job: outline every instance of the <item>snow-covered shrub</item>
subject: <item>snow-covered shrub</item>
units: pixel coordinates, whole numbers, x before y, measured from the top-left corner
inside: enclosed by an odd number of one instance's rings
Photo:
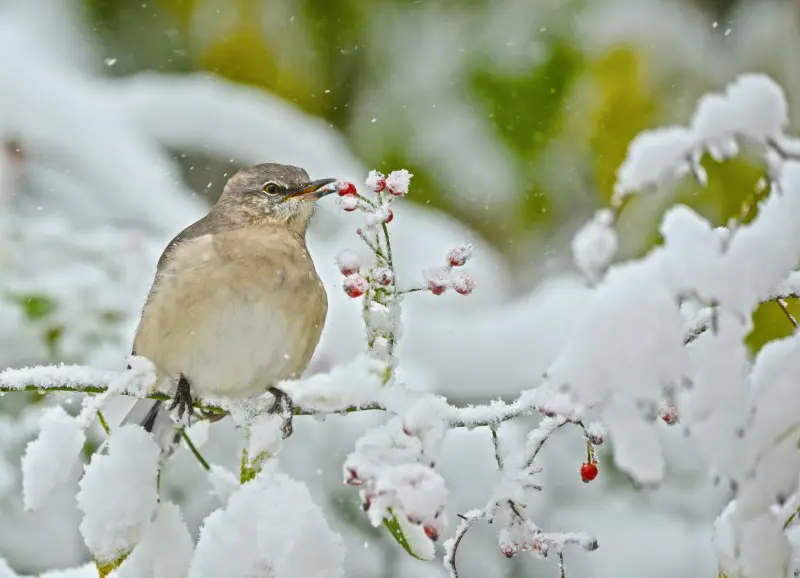
[[[368,250],[369,259],[348,248],[337,258],[345,294],[361,301],[367,354],[295,382],[280,384],[292,396],[301,416],[381,412],[387,419],[363,433],[342,465],[343,483],[357,492],[369,522],[381,526],[413,557],[432,559],[437,539],[445,537],[443,561],[451,576],[458,576],[459,547],[469,529],[482,522],[496,525],[499,551],[509,557],[526,554],[563,560],[567,547],[602,548],[602,540],[583,532],[550,532],[539,526],[533,496],[546,491],[539,462],[542,445],[566,425],[582,432],[586,448],[574,475],[588,483],[604,473],[595,447],[611,440],[615,465],[643,484],[660,482],[666,470],[657,428],[680,423],[690,434],[710,467],[735,490],[735,498],[717,519],[715,542],[720,568],[728,578],[783,577],[796,570],[800,422],[797,417],[797,335],[770,343],[750,360],[744,343],[755,307],[770,301],[785,310],[785,299],[797,294],[800,253],[800,142],[785,134],[789,115],[781,89],[765,76],[745,75],[721,93],[703,98],[690,125],[647,132],[635,139],[620,170],[612,207],[603,209],[573,238],[574,261],[591,288],[567,340],[543,375],[527,375],[530,385],[512,401],[460,407],[400,379],[401,306],[407,293],[480,295],[480,287],[493,281],[464,272],[473,247],[467,242],[427,266],[417,283],[399,273],[392,251],[393,202],[409,192],[410,173],[369,174],[363,196],[350,183],[337,183],[342,210],[365,216],[356,232]],[[240,438],[241,470],[237,473],[203,458],[193,430],[183,431],[184,441],[197,458],[222,505],[206,517],[195,547],[178,506],[160,495],[162,465],[155,443],[136,426],[109,427],[102,413],[119,396],[163,397],[147,359],[132,359],[132,370],[124,372],[74,365],[10,369],[0,374],[0,391],[76,392],[86,394],[78,416],[53,408],[41,414],[41,434],[29,446],[22,463],[24,501],[28,508],[47,508],[47,498],[75,471],[90,425],[101,421],[109,436],[84,471],[77,500],[83,519],[79,529],[101,572],[122,576],[342,576],[344,561],[343,541],[328,525],[303,481],[293,480],[279,470],[283,421],[265,413],[270,396],[242,402],[219,399],[196,400],[209,411],[226,411],[246,435]],[[685,206],[671,207],[659,228],[665,242],[640,259],[614,263],[617,241],[614,224],[628,197],[668,179],[689,176],[706,182],[700,159],[705,152],[720,160],[736,154],[742,141],[756,146],[764,153],[765,179],[743,219],[716,228]],[[480,428],[492,442],[500,481],[477,507],[457,514],[458,524],[447,527],[451,490],[438,469],[446,437],[456,428]],[[106,331],[118,314],[113,289],[101,294],[109,301],[107,315],[86,315],[77,303],[97,302],[76,280],[63,300],[78,332],[62,334],[57,300],[32,293],[42,277],[22,289],[12,307],[40,322],[45,344],[91,343],[118,340],[123,328]],[[139,266],[108,269],[103,260],[83,278],[126,288],[131,277],[140,283],[151,246],[107,232],[70,235],[70,249],[86,251],[106,241]],[[136,136],[108,140],[109,162],[137,164],[118,168],[146,182],[145,192],[175,191],[167,171]],[[96,88],[120,109],[138,111],[145,127],[155,92],[163,95],[162,79],[133,79],[124,94],[117,85]],[[512,448],[498,430],[502,423],[533,415],[544,416],[528,433],[524,448]],[[41,220],[33,212],[14,232],[21,237],[49,231],[53,245],[64,236],[65,224]],[[161,205],[142,216],[155,219],[162,232],[191,211],[177,200],[168,213]],[[119,110],[98,105],[79,90],[70,93],[88,115]],[[126,115],[109,112],[104,125],[125,135]],[[38,55],[20,28],[3,34]],[[62,138],[103,138],[65,128]],[[209,95],[219,86],[200,82],[180,87],[189,92],[201,84]],[[111,173],[90,173],[100,186],[113,181]],[[23,273],[42,261],[33,258],[17,264]],[[48,288],[57,293],[60,275],[53,269]],[[95,565],[75,570],[74,575],[95,575]],[[79,86],[86,78],[66,78],[62,86]],[[180,129],[162,138],[180,142]],[[45,94],[33,85],[26,95]],[[0,563],[0,575],[14,573]]]

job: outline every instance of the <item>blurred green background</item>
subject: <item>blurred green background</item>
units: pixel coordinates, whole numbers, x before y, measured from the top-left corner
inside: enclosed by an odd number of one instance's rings
[[[147,0],[84,0],[89,22],[101,40],[109,74],[123,76],[150,69],[171,73],[207,71],[278,95],[340,130],[366,166],[387,170],[404,166],[416,174],[413,201],[436,207],[469,224],[522,269],[547,262],[551,251],[567,246],[569,236],[598,207],[607,202],[629,142],[639,131],[672,122],[686,123],[698,96],[721,87],[740,71],[764,71],[784,80],[783,64],[764,56],[750,62],[739,54],[748,45],[742,25],[755,17],[760,0],[640,1],[645,16],[635,23],[637,3],[594,0]],[[736,216],[764,173],[758,163],[741,160],[719,164],[706,160],[711,182],[706,189],[684,181],[667,195],[635,201],[622,220],[622,256],[640,255],[658,242],[657,222],[666,204],[676,201],[688,204],[719,225]],[[771,303],[756,313],[757,327],[749,342],[756,349],[769,338],[792,332],[783,313]],[[199,191],[219,191],[222,170],[191,157],[182,161],[199,169],[186,175]],[[611,22],[621,14],[633,22],[627,27],[596,20],[598,14]],[[672,32],[672,21],[685,24],[686,36]],[[698,41],[689,24],[707,36]]]

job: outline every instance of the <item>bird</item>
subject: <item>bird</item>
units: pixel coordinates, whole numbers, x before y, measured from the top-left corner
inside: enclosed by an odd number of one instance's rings
[[[144,304],[133,341],[132,355],[148,359],[155,365],[157,377],[172,380],[176,391],[166,412],[162,401],[140,400],[137,404],[150,404],[145,417],[138,423],[152,434],[158,417],[177,409],[178,418],[193,416],[193,398],[207,396],[243,398],[270,392],[275,398],[272,410],[287,402],[291,413],[291,399],[275,385],[283,380],[299,378],[305,371],[320,340],[328,309],[327,295],[306,245],[306,233],[318,200],[336,190],[333,178],[311,180],[306,170],[289,164],[263,163],[238,171],[227,181],[217,202],[206,215],[184,229],[169,242],[157,262],[155,277]],[[291,420],[284,424],[284,437],[291,435]],[[138,412],[135,404],[128,416]]]

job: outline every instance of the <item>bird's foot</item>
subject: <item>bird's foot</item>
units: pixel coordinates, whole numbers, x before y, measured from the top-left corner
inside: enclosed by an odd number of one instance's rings
[[[184,414],[187,414],[187,424],[191,426],[191,420],[193,413],[193,399],[191,393],[191,386],[187,378],[181,373],[177,386],[175,395],[171,404],[168,409],[171,411],[177,408],[178,418],[179,421],[183,419]]]
[[[294,405],[289,395],[282,390],[276,387],[270,387],[267,391],[273,395],[275,399],[273,404],[268,411],[270,413],[279,413],[283,419],[282,429],[282,435],[283,439],[288,438],[293,432],[292,419],[294,412]]]

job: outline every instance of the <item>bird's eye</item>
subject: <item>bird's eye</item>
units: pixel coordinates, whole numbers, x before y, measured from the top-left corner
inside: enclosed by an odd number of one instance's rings
[[[267,194],[272,195],[277,195],[281,189],[279,185],[274,182],[270,182],[265,184],[263,189]]]

